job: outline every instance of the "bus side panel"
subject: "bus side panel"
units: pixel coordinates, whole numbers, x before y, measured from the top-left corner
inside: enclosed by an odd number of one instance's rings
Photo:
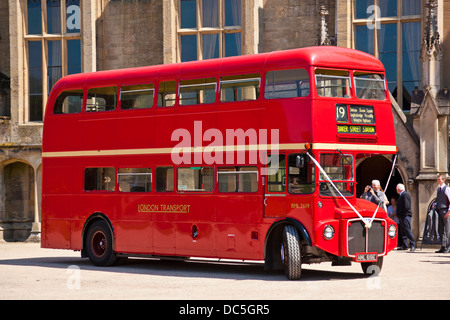
[[[153,251],[153,232],[152,213],[145,209],[147,204],[152,203],[153,196],[149,196],[141,193],[120,193],[117,197],[118,208],[117,217],[117,221],[115,225],[115,249],[117,252],[130,253],[149,253]]]
[[[262,222],[263,202],[263,197],[259,194],[225,194],[216,197],[217,217],[217,255],[220,257],[229,258],[252,259],[263,259],[263,252],[261,252],[261,242],[264,242],[264,238],[260,231],[260,223]]]
[[[212,257],[216,256],[216,245],[214,221],[216,215],[215,196],[211,194],[192,194],[187,193],[176,195],[177,203],[180,207],[176,216],[175,242],[177,255],[186,256],[203,256]]]
[[[66,219],[42,219],[42,229],[43,231],[41,236],[44,240],[41,245],[44,248],[67,249],[70,249],[70,243],[71,235],[70,228],[71,222]]]
[[[42,186],[43,190],[42,205],[42,241],[41,246],[48,248],[58,248],[69,249],[71,246],[71,232],[72,204],[72,192],[73,172],[72,167],[58,165],[48,160],[43,160],[43,177]]]

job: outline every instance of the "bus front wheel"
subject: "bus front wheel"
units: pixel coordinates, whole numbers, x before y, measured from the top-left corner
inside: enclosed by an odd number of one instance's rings
[[[281,258],[285,273],[289,280],[296,280],[300,279],[301,275],[301,257],[300,240],[297,229],[292,225],[286,225],[283,231],[283,235],[281,247]]]
[[[87,255],[89,259],[94,265],[101,266],[109,266],[114,264],[117,260],[117,256],[113,249],[113,236],[107,222],[103,220],[98,220],[93,223],[89,228],[86,238],[85,246]]]

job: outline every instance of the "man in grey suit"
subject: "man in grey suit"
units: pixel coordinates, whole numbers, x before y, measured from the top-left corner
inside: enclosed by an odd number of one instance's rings
[[[450,188],[445,184],[446,174],[439,174],[437,180],[438,188],[437,192],[436,205],[436,211],[438,212],[439,220],[439,225],[438,230],[441,240],[441,248],[435,253],[450,253],[450,212],[449,208],[450,200]]]

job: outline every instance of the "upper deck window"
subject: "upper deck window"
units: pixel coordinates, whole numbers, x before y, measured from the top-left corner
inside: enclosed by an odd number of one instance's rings
[[[322,97],[331,97],[346,98],[350,98],[350,89],[351,89],[349,72],[344,70],[317,69],[315,72],[316,84],[317,90],[317,94]]]
[[[179,105],[191,105],[209,103],[214,103],[216,95],[216,78],[206,78],[204,79],[184,80],[180,81],[180,88]]]
[[[161,107],[170,107],[175,105],[176,95],[176,81],[165,81],[159,83],[158,100],[158,106]]]
[[[361,99],[382,100],[386,99],[385,90],[386,90],[385,85],[383,74],[358,72],[354,72],[354,78],[356,93],[357,97]]]
[[[265,98],[268,99],[288,98],[297,97],[304,97],[309,95],[310,90],[309,81],[309,77],[308,72],[304,69],[290,69],[288,70],[281,70],[271,71],[267,72],[266,76],[265,93]]]
[[[73,90],[65,91],[60,94],[56,100],[54,108],[54,114],[63,114],[80,113],[82,109],[83,97],[83,90],[82,89],[78,90]]]
[[[88,90],[86,106],[86,112],[112,111],[116,109],[118,92],[118,87],[104,87],[102,88],[92,88]]]
[[[120,99],[121,101],[121,109],[136,109],[151,108],[153,104],[154,90],[154,84],[140,84],[142,85],[122,86],[121,89]]]
[[[221,102],[228,102],[239,101],[254,100],[258,99],[260,90],[260,74],[248,74],[244,75],[229,76],[221,77],[220,82],[220,98]]]

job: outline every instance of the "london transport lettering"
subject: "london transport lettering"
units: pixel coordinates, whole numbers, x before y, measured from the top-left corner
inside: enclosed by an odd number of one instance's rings
[[[174,213],[178,214],[189,213],[190,211],[190,206],[192,205],[180,204],[138,204],[138,212],[141,213]]]

